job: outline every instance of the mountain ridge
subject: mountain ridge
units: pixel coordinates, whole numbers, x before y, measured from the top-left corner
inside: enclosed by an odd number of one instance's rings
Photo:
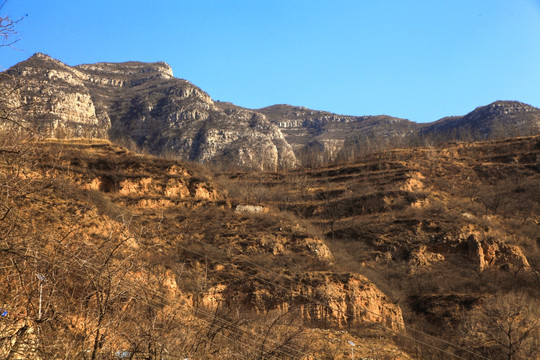
[[[147,63],[134,61],[115,63],[104,62],[69,66],[44,54],[38,53],[0,74],[0,88],[5,95],[0,101],[0,106],[14,120],[33,127],[45,136],[60,137],[98,137],[111,139],[158,154],[173,154],[182,159],[220,166],[265,170],[291,168],[301,165],[319,165],[338,160],[349,160],[360,154],[388,147],[408,146],[412,143],[460,140],[479,140],[540,133],[540,108],[514,101],[498,101],[477,108],[466,115],[446,117],[430,123],[421,123],[386,115],[351,116],[283,104],[278,104],[256,109],[247,109],[231,103],[215,101],[206,92],[184,79],[175,78],[171,67],[164,62]]]

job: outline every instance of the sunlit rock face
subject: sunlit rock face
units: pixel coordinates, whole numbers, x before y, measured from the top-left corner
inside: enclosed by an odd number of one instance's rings
[[[85,74],[45,55],[38,53],[26,61],[18,64],[7,71],[0,74],[0,109],[11,122],[4,123],[3,126],[11,126],[14,122],[37,129],[42,135],[52,137],[106,137],[110,122],[107,114],[98,112],[89,89],[85,85]]]
[[[401,308],[390,300],[371,282],[359,274],[314,272],[302,274],[298,279],[298,285],[292,286],[288,293],[283,293],[278,289],[271,290],[264,288],[259,288],[257,284],[249,281],[227,285],[220,284],[210,288],[200,296],[199,301],[207,307],[215,310],[221,304],[227,304],[232,307],[237,307],[241,304],[247,309],[263,313],[273,309],[285,313],[297,310],[300,317],[308,324],[325,328],[332,327],[362,326],[367,323],[380,324],[395,331],[400,331],[404,329],[404,323]]]
[[[82,65],[71,67],[46,55],[38,53],[1,74],[0,85],[1,97],[0,108],[10,121],[5,121],[2,126],[9,127],[22,125],[38,130],[40,134],[49,137],[74,137],[109,138],[155,153],[173,155],[185,160],[242,168],[262,170],[274,170],[294,167],[297,163],[296,156],[276,125],[267,120],[265,116],[250,110],[226,111],[216,107],[208,94],[185,80],[174,78],[171,67],[164,62],[152,63],[129,62],[123,63],[102,63]]]

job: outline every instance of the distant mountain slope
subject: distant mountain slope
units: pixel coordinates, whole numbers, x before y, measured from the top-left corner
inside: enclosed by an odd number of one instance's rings
[[[377,142],[380,146],[392,141],[399,140],[413,133],[419,125],[411,121],[385,115],[373,116],[348,116],[313,110],[302,107],[295,107],[287,105],[276,105],[256,110],[265,115],[270,121],[278,126],[297,154],[304,155],[303,163],[314,160],[304,156],[321,157],[322,163],[326,160],[331,161],[349,148],[359,145],[363,147],[369,147],[371,142]]]
[[[389,146],[393,147],[404,146],[428,139],[434,141],[487,139],[519,135],[532,135],[540,133],[540,109],[517,102],[500,101],[477,109],[467,115],[445,118],[430,124],[418,124],[411,121],[385,115],[373,116],[348,116],[286,105],[276,105],[256,110],[247,109],[228,103],[213,101],[207,93],[185,80],[175,78],[169,65],[163,62],[151,63],[136,62],[87,64],[72,67],[39,53],[0,74],[0,114],[5,127],[15,123],[32,128],[45,136],[60,137],[100,137],[135,145],[156,154],[166,153],[188,160],[228,167],[236,167],[263,170],[290,168],[300,164],[322,164],[339,159],[352,159],[361,153],[376,151]]]
[[[431,136],[442,138],[449,140],[479,140],[518,136],[526,136],[540,133],[540,109],[517,101],[497,101],[488,105],[479,107],[464,116],[447,117],[426,126],[421,130],[421,134]]]

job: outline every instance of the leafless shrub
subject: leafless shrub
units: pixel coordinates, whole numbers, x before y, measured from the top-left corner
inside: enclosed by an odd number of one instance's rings
[[[480,351],[491,358],[513,360],[524,359],[534,359],[540,352],[540,315],[538,311],[540,305],[537,300],[520,293],[506,293],[486,300],[480,308],[474,311],[472,316],[467,317],[462,328],[466,335],[467,342],[475,351]]]

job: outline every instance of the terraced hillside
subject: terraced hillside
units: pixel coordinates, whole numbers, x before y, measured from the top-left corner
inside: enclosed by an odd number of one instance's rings
[[[418,148],[395,150],[374,154],[352,163],[286,173],[268,173],[264,174],[236,173],[223,174],[223,181],[234,195],[252,203],[263,203],[309,221],[323,232],[338,269],[363,274],[373,281],[402,308],[406,325],[446,339],[480,355],[495,358],[508,353],[512,340],[497,338],[486,328],[489,316],[503,313],[509,303],[532,322],[518,326],[523,331],[533,328],[536,332],[528,346],[529,350],[537,348],[540,287],[540,136],[475,143],[455,143],[439,148]],[[506,331],[513,330],[508,316],[503,320],[497,319],[499,326],[506,321]],[[536,358],[522,350],[515,358]],[[477,324],[471,327],[471,318]],[[498,303],[505,299],[506,305]]]
[[[107,359],[117,357],[137,359],[253,359],[350,359],[353,340],[357,357],[384,359],[506,358],[511,350],[514,359],[538,358],[540,277],[539,272],[540,136],[470,144],[455,143],[442,148],[417,148],[376,153],[352,163],[315,169],[259,173],[241,172],[214,174],[199,165],[134,153],[103,140],[39,140],[8,135],[1,144],[0,275],[0,355],[9,359],[47,359],[62,358]],[[503,331],[511,328],[511,338]]]

